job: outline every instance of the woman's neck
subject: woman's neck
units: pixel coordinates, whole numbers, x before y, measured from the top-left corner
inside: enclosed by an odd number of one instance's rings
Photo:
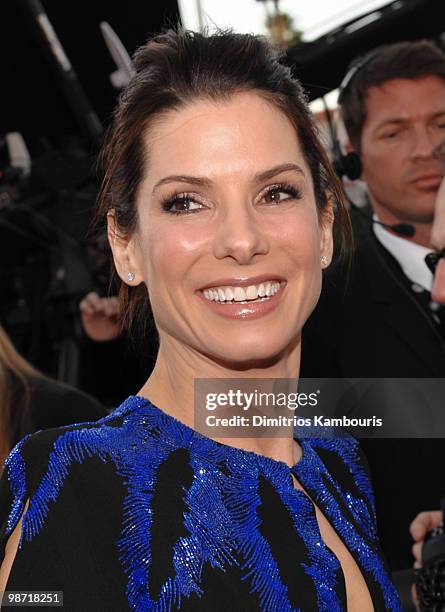
[[[155,367],[148,380],[138,394],[147,398],[156,406],[193,429],[200,429],[195,422],[195,399],[196,395],[195,380],[200,379],[209,393],[216,390],[212,385],[212,379],[218,379],[218,390],[221,390],[221,379],[229,381],[235,379],[241,380],[244,393],[249,387],[252,378],[251,392],[259,391],[266,393],[276,392],[277,382],[283,379],[292,379],[295,383],[291,391],[296,391],[296,383],[299,373],[301,336],[280,355],[267,361],[232,364],[217,361],[171,339],[162,340]],[[293,465],[299,460],[301,452],[299,445],[292,439],[293,427],[289,426],[284,437],[261,437],[245,437],[209,435],[214,439],[228,445],[257,453]],[[280,389],[285,388],[280,383]]]

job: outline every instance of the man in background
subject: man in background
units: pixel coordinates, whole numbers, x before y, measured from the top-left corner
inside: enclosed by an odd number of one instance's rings
[[[349,282],[345,282],[345,270],[332,269],[325,277],[322,298],[303,332],[302,359],[302,377],[427,378],[445,378],[445,293],[443,286],[443,260],[439,261],[437,281],[424,259],[428,254],[443,247],[432,234],[439,189],[445,173],[445,163],[437,152],[439,146],[445,139],[445,54],[430,42],[421,41],[394,44],[378,48],[360,60],[349,73],[340,94],[341,113],[352,148],[361,159],[362,177],[367,185],[371,210],[368,216],[356,210],[351,210],[356,246]],[[376,499],[377,519],[383,548],[393,570],[408,568],[413,564],[408,526],[419,511],[438,507],[445,490],[445,439],[413,439],[369,439],[361,441],[370,465]],[[436,228],[442,223],[436,216]]]

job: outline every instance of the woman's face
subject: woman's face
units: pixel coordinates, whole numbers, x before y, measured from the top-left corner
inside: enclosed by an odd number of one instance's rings
[[[145,175],[137,197],[138,227],[119,257],[122,278],[126,280],[129,270],[135,274],[134,285],[141,281],[147,285],[154,317],[161,339],[167,335],[183,345],[218,360],[235,363],[274,358],[297,341],[303,325],[317,302],[321,286],[321,255],[331,258],[332,242],[330,221],[319,223],[310,171],[304,159],[294,128],[284,114],[253,92],[237,94],[224,102],[198,101],[165,116],[152,128],[146,138],[147,160]]]

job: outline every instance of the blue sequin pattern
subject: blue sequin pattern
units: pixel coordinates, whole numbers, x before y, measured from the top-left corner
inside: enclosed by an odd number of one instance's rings
[[[295,610],[271,547],[261,530],[259,481],[261,477],[273,486],[290,518],[293,529],[308,551],[303,570],[313,583],[319,611],[334,612],[346,609],[340,597],[342,572],[337,558],[322,540],[312,502],[307,495],[293,487],[291,473],[295,476],[322,510],[362,570],[371,593],[377,589],[387,610],[401,611],[398,597],[379,554],[376,536],[372,493],[367,475],[359,461],[356,442],[350,438],[301,439],[302,457],[293,469],[281,462],[251,452],[221,444],[199,434],[160,410],[143,398],[131,396],[118,408],[92,426],[69,426],[61,428],[52,445],[45,470],[31,496],[26,485],[23,445],[29,443],[29,436],[14,448],[5,465],[13,499],[6,528],[8,535],[14,529],[29,498],[29,507],[23,518],[21,546],[39,536],[55,504],[74,463],[80,464],[93,456],[112,465],[126,484],[121,533],[115,544],[127,581],[126,596],[131,610],[165,612],[181,608],[181,603],[193,596],[203,597],[203,568],[209,566],[223,572],[238,562],[243,577],[263,612],[290,612]],[[159,469],[172,452],[179,449],[188,450],[193,477],[190,487],[184,490],[185,510],[183,514],[185,533],[174,542],[172,558],[174,572],[161,586],[158,596],[153,600],[148,585],[152,556],[153,497],[156,490],[156,476]],[[316,448],[322,448],[342,461],[351,474],[355,486],[350,492],[339,485],[324,465]]]

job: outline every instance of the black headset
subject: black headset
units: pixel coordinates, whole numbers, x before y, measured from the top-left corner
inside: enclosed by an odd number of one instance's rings
[[[342,153],[338,139],[334,140],[334,153],[333,166],[336,173],[340,178],[345,176],[350,180],[357,180],[361,177],[362,171],[362,165],[359,153],[353,151],[346,154]]]
[[[333,125],[328,117],[333,142],[334,154],[333,166],[337,174],[341,179],[344,175],[350,180],[355,180],[359,179],[362,173],[362,165],[359,153],[354,151],[346,154],[342,153],[339,141]],[[339,87],[338,104],[341,105],[343,99],[352,82],[356,76],[377,54],[377,50],[374,49],[363,55],[355,59],[350,65]]]

